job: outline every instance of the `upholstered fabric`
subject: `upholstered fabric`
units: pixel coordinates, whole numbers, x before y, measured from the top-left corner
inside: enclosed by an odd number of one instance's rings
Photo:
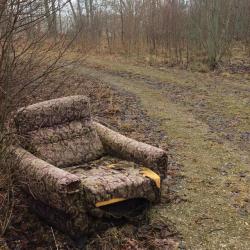
[[[94,160],[100,157],[104,154],[104,149],[97,133],[93,127],[90,118],[90,112],[88,100],[86,97],[78,96],[61,98],[35,104],[19,110],[15,118],[16,125],[22,146],[38,157],[49,163],[61,168],[78,164]]]
[[[87,201],[86,203],[90,206],[94,206],[97,202],[109,200],[113,198],[122,198],[126,199],[139,198],[143,198],[147,199],[152,202],[155,202],[159,197],[159,190],[153,180],[152,180],[147,177],[143,176],[142,171],[142,166],[137,164],[133,162],[127,161],[107,156],[95,161],[90,163],[67,168],[65,170],[72,174],[76,175],[81,181],[84,192],[87,193],[86,197]]]
[[[16,176],[20,184],[25,191],[30,192],[33,198],[41,201],[55,208],[67,211],[75,210],[74,207],[79,197],[81,189],[81,182],[80,178],[75,175],[63,170],[56,167],[36,157],[24,149],[19,147],[10,148],[10,153],[15,164],[17,168]]]
[[[67,124],[58,125],[54,127],[44,128],[34,131],[30,131],[24,136],[20,138],[24,146],[28,149],[35,155],[40,158],[56,166],[61,168],[78,164],[94,160],[100,157],[104,154],[104,150],[101,142],[97,134],[92,125],[90,121],[84,122],[86,121],[74,121]]]
[[[136,141],[110,129],[97,122],[93,122],[93,126],[94,126],[104,146],[109,153],[118,156],[127,160],[135,161],[135,162],[143,164],[157,172],[164,179],[166,174],[166,169],[168,161],[168,156],[166,151],[148,144]]]
[[[45,127],[52,127],[56,125],[78,120],[90,120],[90,113],[89,100],[84,96],[68,96],[70,97],[65,97],[46,101],[38,103],[19,109],[14,119],[16,126],[19,131],[19,134],[25,134],[26,132],[36,130]]]

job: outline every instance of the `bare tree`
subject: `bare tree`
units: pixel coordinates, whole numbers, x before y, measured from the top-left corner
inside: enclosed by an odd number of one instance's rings
[[[10,130],[8,125],[11,112],[29,101],[31,95],[36,91],[43,87],[43,83],[45,78],[59,67],[59,61],[72,41],[67,39],[58,41],[50,41],[50,35],[57,35],[49,28],[48,30],[44,28],[46,21],[51,20],[51,14],[54,19],[55,17],[54,13],[49,11],[49,13],[43,11],[44,3],[38,0],[10,0],[3,3],[0,10],[0,160],[1,184],[0,188],[4,188],[6,192],[2,206],[0,210],[0,234],[4,233],[10,221],[14,202],[13,195],[13,178],[14,168],[8,164],[8,154],[7,150],[11,144],[15,141],[14,133]],[[56,12],[56,8],[54,5],[54,10]]]
[[[57,23],[56,18],[56,13],[55,0],[52,0],[51,2],[51,6],[50,8],[50,4],[49,0],[44,0],[45,14],[45,15],[47,19],[47,23],[49,34],[52,36],[56,36],[57,32],[57,26],[56,28]]]
[[[199,58],[199,54],[204,54],[210,67],[215,68],[224,56],[230,56],[230,50],[236,40],[245,44],[245,48],[249,48],[249,27],[250,5],[248,0],[168,0],[103,0],[99,1],[89,0],[78,1],[74,3],[70,2],[73,16],[76,24],[75,27],[80,27],[81,35],[78,41],[85,49],[93,48],[108,49],[109,52],[120,52],[130,54],[136,53],[149,54],[166,57],[167,61],[176,64],[182,64],[191,62],[193,58]]]

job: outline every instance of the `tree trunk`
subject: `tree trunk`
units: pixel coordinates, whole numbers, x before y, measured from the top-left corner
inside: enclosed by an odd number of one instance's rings
[[[47,21],[48,31],[49,35],[55,37],[57,34],[57,30],[56,13],[55,0],[52,0],[51,9],[50,8],[49,4],[49,0],[44,0],[45,13]]]

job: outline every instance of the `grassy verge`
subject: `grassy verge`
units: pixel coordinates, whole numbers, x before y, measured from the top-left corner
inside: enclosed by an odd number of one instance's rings
[[[222,138],[227,138],[230,140],[242,150],[250,150],[249,135],[250,125],[250,111],[249,106],[250,100],[249,96],[250,86],[250,74],[246,72],[239,74],[219,74],[215,72],[205,73],[194,72],[173,68],[156,68],[148,66],[129,64],[120,60],[116,61],[112,61],[108,58],[102,59],[91,56],[88,60],[88,65],[98,69],[102,69],[110,73],[130,79],[143,81],[154,88],[163,90],[170,101],[174,103],[178,103],[188,108],[196,118],[208,124],[210,128],[220,134]]]
[[[161,124],[161,128],[165,131],[168,136],[169,143],[173,145],[172,152],[176,160],[184,166],[182,172],[184,179],[181,183],[177,192],[185,201],[177,204],[166,204],[156,208],[153,212],[154,216],[165,218],[174,222],[177,228],[182,234],[188,246],[192,249],[248,249],[250,242],[249,236],[250,232],[249,227],[250,223],[249,210],[249,166],[250,160],[247,152],[239,150],[238,146],[226,140],[221,141],[219,138],[219,132],[212,132],[209,126],[190,111],[190,106],[183,102],[174,102],[168,99],[164,92],[153,85],[146,84],[144,80],[139,80],[132,77],[128,78],[121,74],[114,74],[117,69],[111,69],[113,74],[98,71],[88,71],[92,76],[101,78],[106,82],[119,87],[136,95],[139,99],[143,108],[147,110],[148,114]],[[233,97],[237,104],[231,100],[227,102],[228,96],[223,97],[219,95],[215,96],[216,91],[207,97],[208,102],[214,104],[213,111],[223,114],[230,115],[230,109],[234,115],[236,114],[243,117],[250,111],[240,105],[240,100],[236,101],[237,98]],[[246,129],[249,129],[248,124]]]

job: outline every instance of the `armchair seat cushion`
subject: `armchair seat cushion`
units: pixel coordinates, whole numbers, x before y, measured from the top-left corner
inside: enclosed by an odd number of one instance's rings
[[[133,162],[123,160],[107,156],[90,163],[66,168],[65,170],[79,177],[80,178],[82,187],[86,195],[87,203],[92,207],[109,201],[113,199],[119,201],[136,198],[142,198],[147,199],[152,202],[156,202],[159,197],[159,189],[153,179],[143,176],[143,167]]]

